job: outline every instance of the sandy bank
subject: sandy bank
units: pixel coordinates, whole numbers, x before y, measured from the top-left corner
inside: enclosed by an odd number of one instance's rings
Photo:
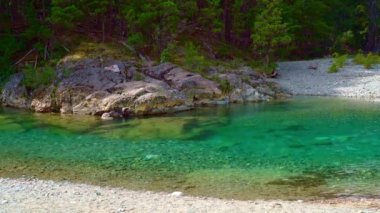
[[[207,198],[180,196],[165,193],[139,192],[116,188],[104,188],[96,186],[63,182],[58,182],[38,180],[16,179],[0,179],[0,212],[110,212],[219,212],[317,212],[343,212],[347,213],[354,212],[380,212],[380,200],[363,200],[357,199],[333,200],[309,202],[297,201],[293,202],[283,201],[244,201],[224,200],[212,198]]]

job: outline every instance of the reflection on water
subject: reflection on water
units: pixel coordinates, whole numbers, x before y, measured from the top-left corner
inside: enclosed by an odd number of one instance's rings
[[[376,196],[380,194],[380,133],[379,128],[380,109],[378,104],[336,99],[316,98],[300,98],[295,100],[261,104],[254,104],[204,109],[169,116],[113,121],[102,121],[95,117],[63,116],[52,114],[34,114],[6,109],[0,110],[0,176],[9,177],[32,176],[45,179],[66,180],[104,185],[127,187],[133,189],[168,191],[183,191],[189,194],[241,199],[306,199],[342,196]]]

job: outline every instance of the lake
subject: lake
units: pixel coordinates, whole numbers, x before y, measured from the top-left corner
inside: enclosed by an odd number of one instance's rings
[[[380,103],[376,103],[334,98],[295,98],[290,100],[256,104],[236,105],[205,108],[183,113],[154,117],[109,121],[103,121],[96,117],[49,114],[37,114],[5,108],[0,110],[0,177],[26,177],[94,184],[104,186],[124,187],[135,190],[172,191],[181,191],[188,195],[207,196],[240,199],[284,199],[288,200],[301,199],[305,200],[352,196],[359,197],[378,197],[380,193]]]

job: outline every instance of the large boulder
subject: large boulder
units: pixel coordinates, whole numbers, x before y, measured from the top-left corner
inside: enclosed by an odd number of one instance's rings
[[[218,86],[216,82],[203,78],[201,75],[188,72],[178,67],[171,70],[165,74],[163,79],[171,86],[179,91],[183,92],[186,96],[195,100],[206,99],[212,99],[220,97],[222,93]]]
[[[140,81],[134,81],[116,85],[112,90],[112,94],[104,91],[98,91],[89,95],[79,104],[73,107],[73,112],[77,114],[90,114],[99,115],[105,112],[117,111],[125,115],[139,115],[156,114],[180,111],[192,108],[191,103],[186,103],[185,99],[175,92],[176,91],[167,90],[159,85]]]
[[[198,74],[189,72],[175,65],[169,63],[165,63],[156,66],[150,67],[145,70],[145,74],[152,78],[159,79],[167,83],[170,87],[179,91],[185,94],[187,98],[196,100],[207,99],[212,99],[220,97],[223,94],[219,88],[217,83],[207,79]]]
[[[1,101],[4,106],[12,107],[17,108],[29,108],[30,102],[28,98],[28,92],[25,86],[21,85],[24,77],[22,73],[18,73],[14,75],[13,75],[3,88],[1,94]]]

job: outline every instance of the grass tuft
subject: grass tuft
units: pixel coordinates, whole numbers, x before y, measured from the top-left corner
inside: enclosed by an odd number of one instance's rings
[[[360,53],[356,55],[353,60],[354,62],[354,63],[362,65],[367,69],[372,69],[374,65],[375,65],[380,63],[380,56],[370,53],[366,55]]]
[[[333,57],[333,63],[329,69],[329,73],[335,73],[339,71],[339,69],[343,68],[345,64],[348,59],[348,57],[349,56],[345,55],[334,54]]]

